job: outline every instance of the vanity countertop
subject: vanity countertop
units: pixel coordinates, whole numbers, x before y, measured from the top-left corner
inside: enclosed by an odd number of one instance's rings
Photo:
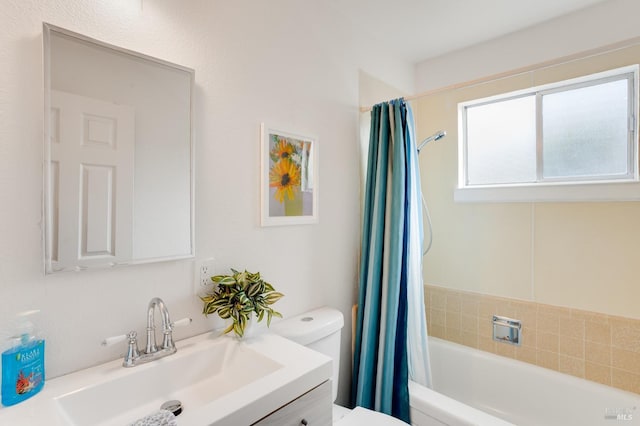
[[[211,332],[176,342],[178,352],[171,356],[146,364],[131,368],[124,368],[120,359],[46,381],[43,391],[29,399],[12,407],[0,407],[0,424],[16,426],[67,425],[85,426],[65,410],[65,403],[74,397],[87,407],[80,408],[91,415],[109,409],[110,401],[100,397],[103,388],[113,389],[127,384],[126,389],[137,388],[129,385],[139,377],[166,376],[167,368],[198,368],[192,360],[203,360],[201,351],[217,345],[223,345],[226,359],[232,359],[242,350],[246,354],[259,354],[260,359],[265,359],[273,367],[257,379],[247,379],[253,368],[250,355],[230,376],[217,375],[215,383],[223,383],[218,387],[226,389],[210,389],[202,386],[208,382],[194,383],[189,391],[181,391],[183,411],[177,418],[178,426],[217,425],[249,425],[331,378],[332,372],[332,362],[330,358],[269,332],[240,341],[233,336],[220,336]],[[99,418],[98,424],[104,426],[129,423],[154,412],[128,410],[127,417],[120,415],[105,419]],[[249,384],[232,386],[236,374],[244,375]],[[223,363],[218,359],[211,359],[210,363]],[[175,397],[168,392],[167,398]],[[204,358],[204,364],[208,363],[208,358]],[[227,384],[231,390],[226,392]]]

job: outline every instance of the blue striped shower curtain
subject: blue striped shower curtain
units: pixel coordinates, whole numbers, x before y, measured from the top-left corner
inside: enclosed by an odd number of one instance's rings
[[[364,206],[358,303],[353,370],[352,395],[354,404],[389,414],[406,422],[410,422],[408,383],[409,378],[430,387],[430,377],[422,279],[422,241],[423,237],[420,180],[412,110],[402,98],[386,103],[375,105],[372,109]]]

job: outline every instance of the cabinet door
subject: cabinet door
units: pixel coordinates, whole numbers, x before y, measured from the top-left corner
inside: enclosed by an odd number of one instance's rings
[[[303,425],[312,426],[330,426],[332,423],[332,390],[331,381],[329,380],[313,389],[254,424],[260,426],[299,426]]]

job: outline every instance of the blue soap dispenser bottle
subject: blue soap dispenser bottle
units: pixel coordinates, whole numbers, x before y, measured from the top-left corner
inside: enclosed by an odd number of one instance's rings
[[[43,388],[45,379],[44,357],[45,343],[31,320],[39,311],[35,310],[22,313],[18,315],[14,332],[5,343],[1,358],[2,377],[1,390],[1,403],[5,406],[11,406],[27,399],[35,395]]]

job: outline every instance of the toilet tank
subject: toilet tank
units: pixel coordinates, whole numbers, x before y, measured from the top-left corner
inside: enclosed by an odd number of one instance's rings
[[[333,359],[333,372],[332,381],[333,401],[336,400],[339,375],[341,332],[344,322],[342,313],[336,309],[326,307],[322,307],[272,324],[271,329],[274,333],[326,355]]]

